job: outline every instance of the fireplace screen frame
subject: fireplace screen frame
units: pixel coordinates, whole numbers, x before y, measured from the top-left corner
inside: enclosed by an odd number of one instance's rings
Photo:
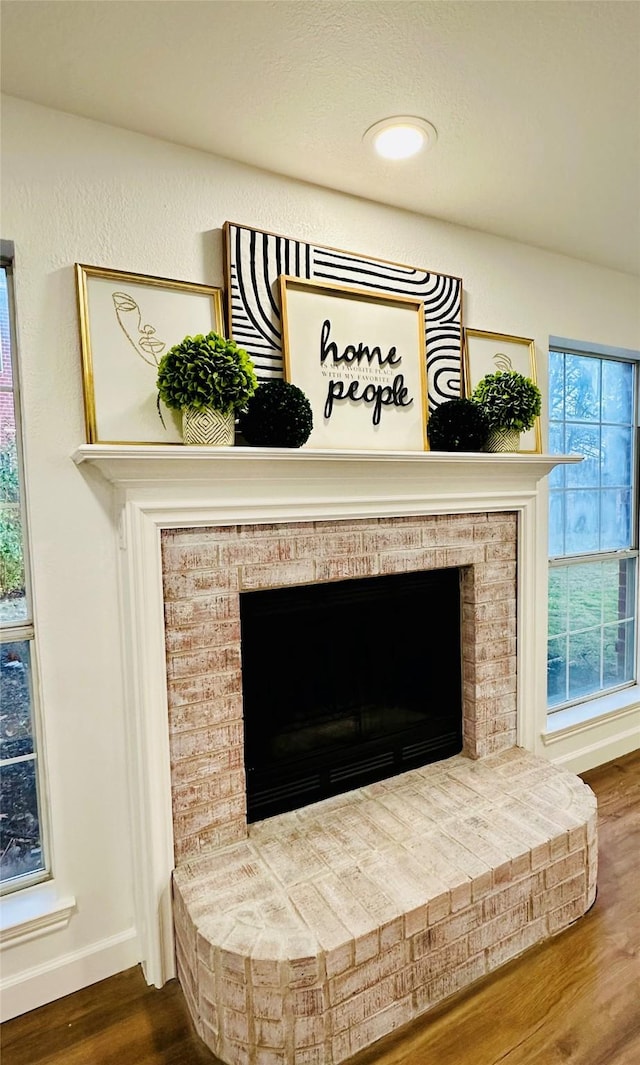
[[[457,566],[240,592],[240,609],[244,742],[248,823],[286,812],[462,752],[462,698],[461,573]],[[444,690],[437,684],[438,672],[446,674]]]

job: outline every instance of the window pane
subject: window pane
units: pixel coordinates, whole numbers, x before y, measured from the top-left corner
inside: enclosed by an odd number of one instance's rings
[[[583,554],[599,549],[599,493],[595,491],[583,490],[567,491],[565,498],[565,553],[570,554]]]
[[[0,875],[2,882],[44,869],[38,809],[38,799],[35,760],[32,758],[3,766],[0,781],[0,804],[4,814],[0,822]]]
[[[0,623],[15,624],[26,620],[28,616],[25,588],[25,574],[17,460],[15,440],[15,426],[12,435],[5,431],[7,427],[7,418],[0,425],[0,478]],[[0,393],[2,401],[12,397],[5,393]]]
[[[634,676],[634,653],[635,625],[630,621],[605,627],[604,632],[603,655],[603,681],[606,686],[617,686],[632,681]]]
[[[569,698],[574,700],[594,693],[600,689],[600,665],[601,655],[600,650],[601,630],[598,628],[569,636]]]
[[[573,631],[600,624],[602,616],[602,563],[588,563],[583,565],[576,565],[567,568],[568,578],[569,629]]]
[[[602,368],[602,421],[629,425],[633,418],[633,366],[629,363],[604,360]]]
[[[32,726],[31,689],[30,644],[26,641],[0,643],[0,757],[3,761],[34,753]]]
[[[568,453],[565,444],[565,439],[564,424],[552,422],[549,425],[549,454],[563,454]],[[565,483],[565,466],[559,465],[552,470],[548,477],[548,484],[550,488],[555,488],[564,487]]]
[[[602,485],[630,487],[631,483],[631,465],[633,450],[632,430],[630,426],[624,428],[603,426],[602,431]]]
[[[10,324],[9,317],[9,301],[7,275],[6,271],[3,267],[0,272],[0,387],[13,390]],[[2,417],[2,408],[0,404],[0,420]]]
[[[16,624],[27,619],[27,607],[25,593],[25,572],[23,552],[23,537],[20,508],[19,472],[16,442],[16,426],[13,387],[8,291],[6,269],[0,270],[0,333],[2,341],[2,356],[0,368],[0,623]]]
[[[595,421],[599,420],[600,412],[600,360],[592,357],[566,354],[565,391],[565,416],[567,420]]]
[[[564,543],[564,530],[565,526],[564,515],[564,492],[551,492],[549,500],[549,553],[550,557],[558,557],[565,554]]]
[[[549,351],[549,360],[548,376],[549,386],[549,420],[564,419],[565,398],[564,389],[564,373],[565,357],[562,352]],[[563,453],[562,450],[550,453]]]
[[[616,620],[633,619],[635,611],[635,588],[636,558],[630,557],[619,560],[613,560],[602,564],[603,574],[603,622],[607,623]]]
[[[566,636],[551,638],[548,642],[548,668],[547,672],[548,702],[550,706],[555,706],[566,701],[567,697],[567,684],[566,675],[567,665]]]
[[[601,493],[601,511],[601,535],[600,546],[601,550],[619,550],[629,547],[631,542],[631,492],[627,490],[606,490]]]
[[[600,480],[600,430],[598,426],[569,423],[566,428],[567,454],[579,454],[583,456],[583,461],[567,467],[566,472],[566,482],[568,487],[598,487]]]
[[[549,635],[554,636],[566,632],[568,625],[568,568],[564,567],[560,569],[553,569],[550,574],[549,583],[549,602],[548,606],[549,626]]]
[[[630,557],[625,559],[578,563],[568,566],[553,566],[550,572],[549,589],[548,700],[550,707],[598,693],[605,687],[610,689],[633,681],[635,673],[635,588],[636,558]]]

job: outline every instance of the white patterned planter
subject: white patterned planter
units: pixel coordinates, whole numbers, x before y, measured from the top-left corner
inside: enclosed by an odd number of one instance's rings
[[[516,429],[499,429],[491,431],[484,448],[485,452],[497,453],[518,452],[520,444],[520,431]]]
[[[234,433],[235,419],[233,411],[225,413],[209,408],[202,409],[190,407],[184,409],[182,413],[183,437],[184,444],[220,446],[230,446],[234,444]]]

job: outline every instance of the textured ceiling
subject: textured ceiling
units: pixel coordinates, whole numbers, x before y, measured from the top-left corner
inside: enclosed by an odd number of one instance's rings
[[[383,0],[277,0],[2,0],[2,91],[8,94],[258,166],[264,169],[520,241],[626,272],[640,273],[640,2],[636,0],[461,0]],[[374,158],[361,136],[376,120],[397,113],[427,117],[438,129],[437,145],[411,162],[389,163]]]

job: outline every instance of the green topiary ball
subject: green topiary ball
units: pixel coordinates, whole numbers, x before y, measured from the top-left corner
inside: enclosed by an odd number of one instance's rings
[[[252,360],[245,349],[215,331],[211,331],[206,335],[187,336],[163,355],[158,365],[157,384],[159,398],[170,408],[180,410],[190,407],[198,409],[210,408],[226,413],[239,409],[254,392],[258,383]]]
[[[471,399],[462,397],[445,401],[436,408],[430,416],[427,425],[427,434],[431,450],[444,451],[481,451],[489,435],[489,423],[485,413],[478,403]]]
[[[486,374],[479,382],[473,392],[472,398],[481,405],[487,416],[491,430],[511,430],[526,431],[532,428],[541,411],[541,393],[536,383],[530,378],[513,369]]]
[[[256,391],[239,415],[237,427],[247,443],[256,446],[298,448],[307,441],[313,427],[312,409],[309,400],[301,389],[295,385],[282,379],[276,379],[260,383]]]

